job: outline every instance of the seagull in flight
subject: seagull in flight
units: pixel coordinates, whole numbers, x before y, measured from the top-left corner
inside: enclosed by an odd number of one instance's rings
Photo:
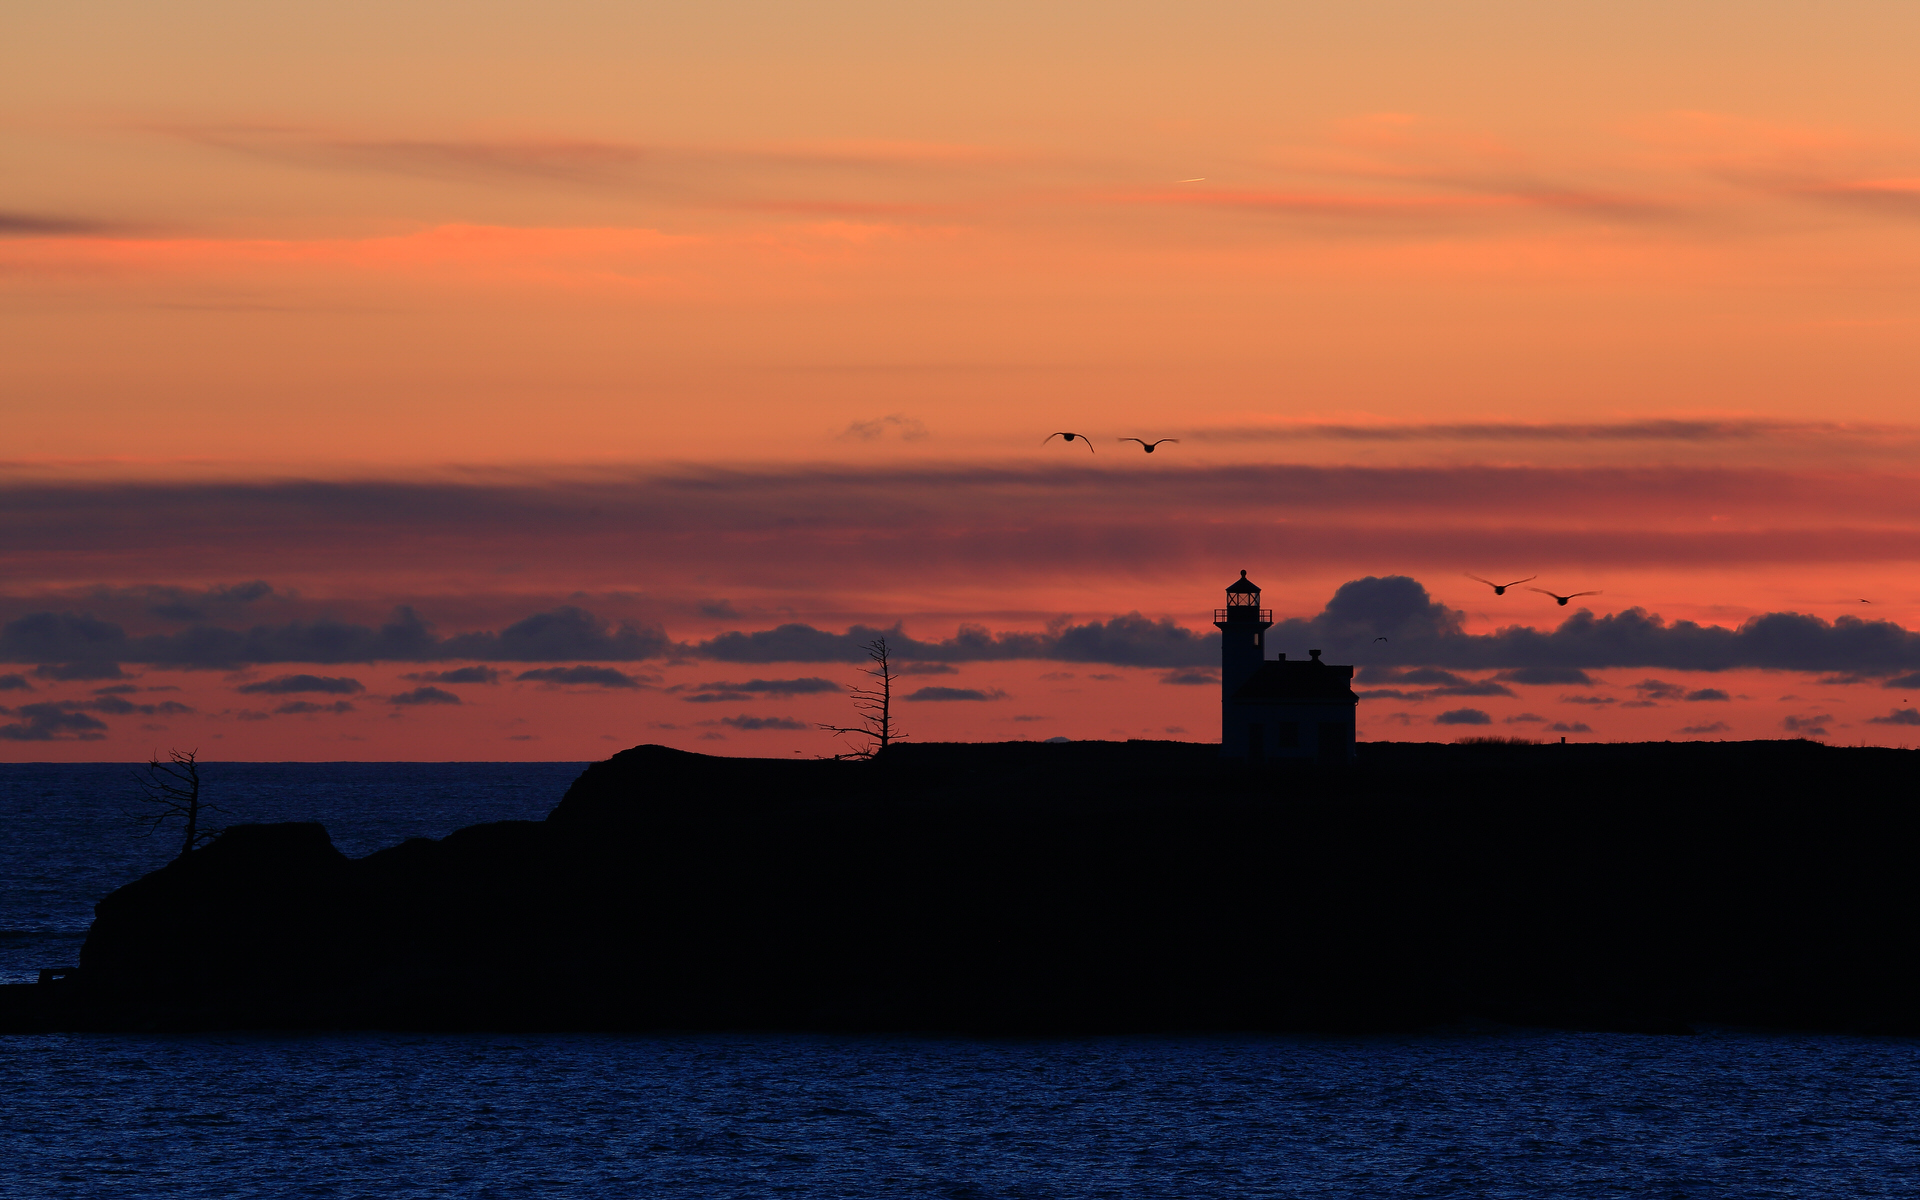
[[[1179,439],[1171,438],[1163,438],[1153,442],[1148,442],[1136,437],[1117,438],[1118,441],[1134,441],[1140,444],[1148,454],[1153,453],[1158,445],[1168,442],[1178,443]]]
[[[1056,432],[1043,439],[1043,445],[1047,444],[1055,436],[1061,437],[1067,442],[1071,443],[1077,439],[1085,443],[1091,454],[1094,452],[1090,438],[1086,435],[1069,432]]]
[[[1528,590],[1547,595],[1556,600],[1558,606],[1566,606],[1571,599],[1581,596],[1602,594],[1599,590],[1578,592],[1567,596],[1562,596],[1543,589],[1535,588],[1529,588]]]
[[[1529,582],[1538,576],[1528,577],[1524,579],[1503,584],[1497,584],[1466,572],[1466,577],[1482,583],[1492,588],[1496,596],[1503,595],[1507,588]]]
[[[1378,642],[1387,642],[1390,640],[1385,636],[1378,636],[1372,640]]]

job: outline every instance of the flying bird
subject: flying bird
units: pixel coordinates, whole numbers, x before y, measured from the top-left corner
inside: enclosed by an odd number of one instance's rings
[[[1378,636],[1373,640],[1376,642],[1387,642],[1390,640],[1385,636]]]
[[[1556,600],[1557,604],[1565,607],[1571,599],[1581,596],[1602,594],[1599,590],[1578,592],[1567,596],[1562,596],[1543,589],[1535,588],[1529,588],[1528,590],[1547,595]]]
[[[1091,454],[1094,452],[1090,438],[1085,435],[1069,432],[1056,432],[1043,439],[1043,445],[1047,444],[1055,436],[1062,437],[1065,441],[1070,443],[1078,439],[1085,443]]]
[[[1163,438],[1153,442],[1148,442],[1136,437],[1117,438],[1120,441],[1134,441],[1140,444],[1146,453],[1151,454],[1159,444],[1169,442],[1178,443],[1179,439],[1169,438]]]
[[[1535,579],[1538,575],[1504,584],[1497,584],[1466,572],[1466,577],[1485,584],[1493,589],[1495,595],[1504,595],[1506,589]]]

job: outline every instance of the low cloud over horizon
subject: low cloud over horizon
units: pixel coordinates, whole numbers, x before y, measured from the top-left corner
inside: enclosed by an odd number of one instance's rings
[[[578,606],[566,605],[519,619],[502,628],[440,635],[410,607],[403,606],[382,626],[319,620],[238,629],[202,622],[171,633],[128,634],[121,625],[75,611],[34,612],[0,625],[0,662],[38,664],[37,676],[58,679],[118,678],[121,663],[183,669],[219,669],[282,663],[574,662],[573,667],[527,669],[513,677],[520,681],[632,688],[643,680],[590,663],[699,659],[736,664],[863,662],[870,641],[884,635],[901,663],[934,665],[1023,659],[1168,669],[1211,668],[1218,662],[1218,635],[1134,612],[1081,623],[1061,622],[1043,631],[998,631],[964,622],[950,638],[928,639],[908,635],[899,621],[886,628],[855,623],[839,633],[795,621],[756,631],[733,630],[695,641],[674,641],[663,628],[608,621]],[[1417,579],[1397,575],[1349,580],[1313,617],[1281,619],[1268,635],[1271,648],[1321,649],[1329,660],[1366,663],[1363,683],[1386,686],[1377,694],[1410,697],[1407,684],[1427,695],[1512,695],[1504,684],[1588,683],[1587,670],[1619,667],[1713,672],[1749,668],[1827,673],[1843,681],[1884,680],[1889,687],[1910,685],[1920,674],[1920,635],[1892,621],[1844,615],[1832,620],[1797,612],[1767,612],[1730,627],[1664,619],[1637,606],[1600,615],[1579,608],[1550,630],[1515,623],[1490,633],[1467,633],[1465,613],[1436,601]],[[699,684],[695,694],[788,695],[838,689],[830,680],[808,678]],[[351,678],[296,674],[240,685],[241,693],[358,692],[362,686]],[[500,673],[478,666],[408,676],[422,682],[493,682]],[[1645,699],[1723,700],[1711,689],[1668,695],[1669,686],[1650,679],[1637,686]],[[1494,680],[1470,680],[1450,673],[1461,669],[1499,671]],[[32,688],[22,675],[9,675],[15,688]]]
[[[565,606],[526,617],[498,631],[476,631],[440,638],[409,606],[401,606],[387,623],[377,627],[338,621],[320,620],[236,629],[201,622],[179,632],[129,635],[121,625],[75,611],[33,613],[0,625],[0,661],[85,665],[129,662],[190,669],[221,669],[250,664],[480,661],[484,662],[629,661],[658,657],[672,648],[662,631],[606,622],[577,607]]]

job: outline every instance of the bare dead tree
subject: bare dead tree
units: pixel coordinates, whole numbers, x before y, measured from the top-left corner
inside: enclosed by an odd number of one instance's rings
[[[201,815],[225,811],[202,800],[196,750],[185,751],[170,750],[168,761],[163,762],[156,752],[144,769],[134,774],[144,804],[141,811],[129,813],[130,817],[147,825],[144,836],[150,836],[168,821],[179,820],[184,823],[184,836],[179,857],[184,857],[199,845],[216,837],[220,831],[201,827]]]
[[[897,730],[891,712],[891,685],[896,676],[890,665],[890,651],[884,637],[878,637],[864,647],[873,666],[864,671],[877,682],[877,686],[849,689],[859,720],[856,726],[844,727],[821,723],[819,728],[837,736],[851,736],[865,739],[867,744],[833,756],[837,759],[872,759],[887,748],[892,742],[905,739],[906,735]]]

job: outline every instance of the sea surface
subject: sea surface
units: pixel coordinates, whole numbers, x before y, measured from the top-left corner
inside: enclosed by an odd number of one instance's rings
[[[1686,1037],[1575,1033],[1485,1025],[1396,1037],[1175,1037],[1017,1040],[783,1035],[0,1035],[0,1197],[1659,1197],[1909,1197],[1920,1195],[1920,1042],[1711,1028]],[[0,912],[11,973],[73,962],[94,899],[168,858],[168,848],[127,831],[125,767],[0,766]],[[209,792],[242,820],[321,819],[349,855],[484,820],[543,817],[582,764],[217,764],[208,770]]]

